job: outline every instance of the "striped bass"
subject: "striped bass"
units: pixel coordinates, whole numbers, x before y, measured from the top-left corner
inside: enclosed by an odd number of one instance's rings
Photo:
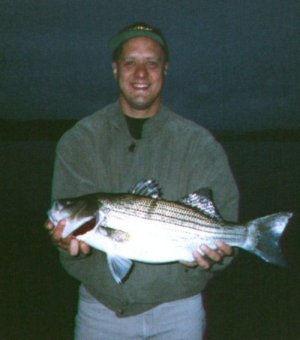
[[[179,261],[184,262],[194,262],[193,252],[204,244],[212,248],[216,248],[216,241],[220,240],[232,246],[241,248],[258,256],[269,263],[281,265],[285,263],[279,248],[279,239],[293,213],[283,212],[262,217],[243,224],[225,222],[218,213],[212,201],[198,192],[193,193],[183,198],[178,202],[169,201],[162,199],[159,187],[153,180],[146,180],[137,184],[131,193],[114,194],[110,193],[96,193],[69,199],[60,199],[54,201],[48,213],[49,218],[56,226],[60,220],[64,219],[66,223],[62,237],[71,235],[93,247],[106,253],[110,270],[116,282],[121,283],[129,272],[133,263],[132,260],[150,263],[163,263]]]

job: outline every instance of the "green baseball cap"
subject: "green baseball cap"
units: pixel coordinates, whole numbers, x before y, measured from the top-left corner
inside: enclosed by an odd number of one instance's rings
[[[168,47],[166,41],[163,36],[159,29],[155,28],[144,23],[136,23],[126,27],[116,34],[111,40],[109,45],[113,53],[123,44],[127,41],[131,39],[136,37],[143,36],[147,37],[159,43],[164,50],[168,59]]]

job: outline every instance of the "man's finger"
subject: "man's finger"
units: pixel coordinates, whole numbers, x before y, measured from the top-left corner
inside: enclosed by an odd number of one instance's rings
[[[69,247],[69,252],[71,256],[77,256],[79,253],[80,249],[79,245],[79,241],[77,239],[73,238],[74,239],[71,239]]]
[[[217,241],[216,244],[219,250],[223,252],[225,256],[231,256],[233,253],[233,248],[229,245],[225,243],[222,241]]]
[[[216,249],[212,249],[209,247],[205,245],[202,245],[200,248],[201,250],[204,254],[206,256],[210,259],[215,262],[219,262],[222,258],[222,256],[218,252]]]
[[[210,268],[212,264],[210,260],[208,259],[202,251],[200,248],[193,253],[193,255],[198,265],[204,269],[208,269]]]
[[[59,222],[57,226],[54,228],[52,236],[53,240],[57,242],[61,240],[62,238],[62,234],[65,227],[65,221],[60,221],[62,222]]]
[[[91,250],[90,246],[85,243],[80,241],[79,244],[80,249],[83,254],[88,255],[91,251]]]
[[[50,220],[47,220],[44,225],[45,229],[50,231],[54,229],[55,226],[54,225]]]

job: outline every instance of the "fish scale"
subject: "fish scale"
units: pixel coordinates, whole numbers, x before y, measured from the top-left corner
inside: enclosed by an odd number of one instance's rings
[[[233,228],[228,225],[224,227],[223,225],[212,219],[202,215],[193,209],[182,206],[173,202],[158,200],[156,201],[150,198],[146,198],[142,197],[133,201],[133,197],[128,195],[123,201],[119,202],[110,201],[102,202],[104,209],[109,208],[109,214],[112,214],[122,216],[122,220],[126,216],[133,216],[140,219],[142,226],[143,220],[150,220],[154,222],[160,222],[159,228],[169,229],[172,233],[177,233],[181,235],[188,234],[192,234],[197,238],[205,242],[205,240],[210,240],[209,243],[213,240],[224,239],[229,240],[236,245],[244,243],[246,237],[247,231],[245,227],[239,227],[235,225]],[[127,218],[127,223],[130,224],[130,217]],[[202,233],[200,238],[198,232]]]

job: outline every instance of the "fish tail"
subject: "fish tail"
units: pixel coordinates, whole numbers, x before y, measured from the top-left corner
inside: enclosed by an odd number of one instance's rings
[[[282,255],[279,243],[281,235],[282,235],[289,220],[293,214],[288,212],[283,212],[281,213],[273,214],[250,221],[247,225],[248,229],[248,235],[245,246],[245,249],[258,256],[265,260],[267,262],[274,264],[285,266],[286,262]]]

